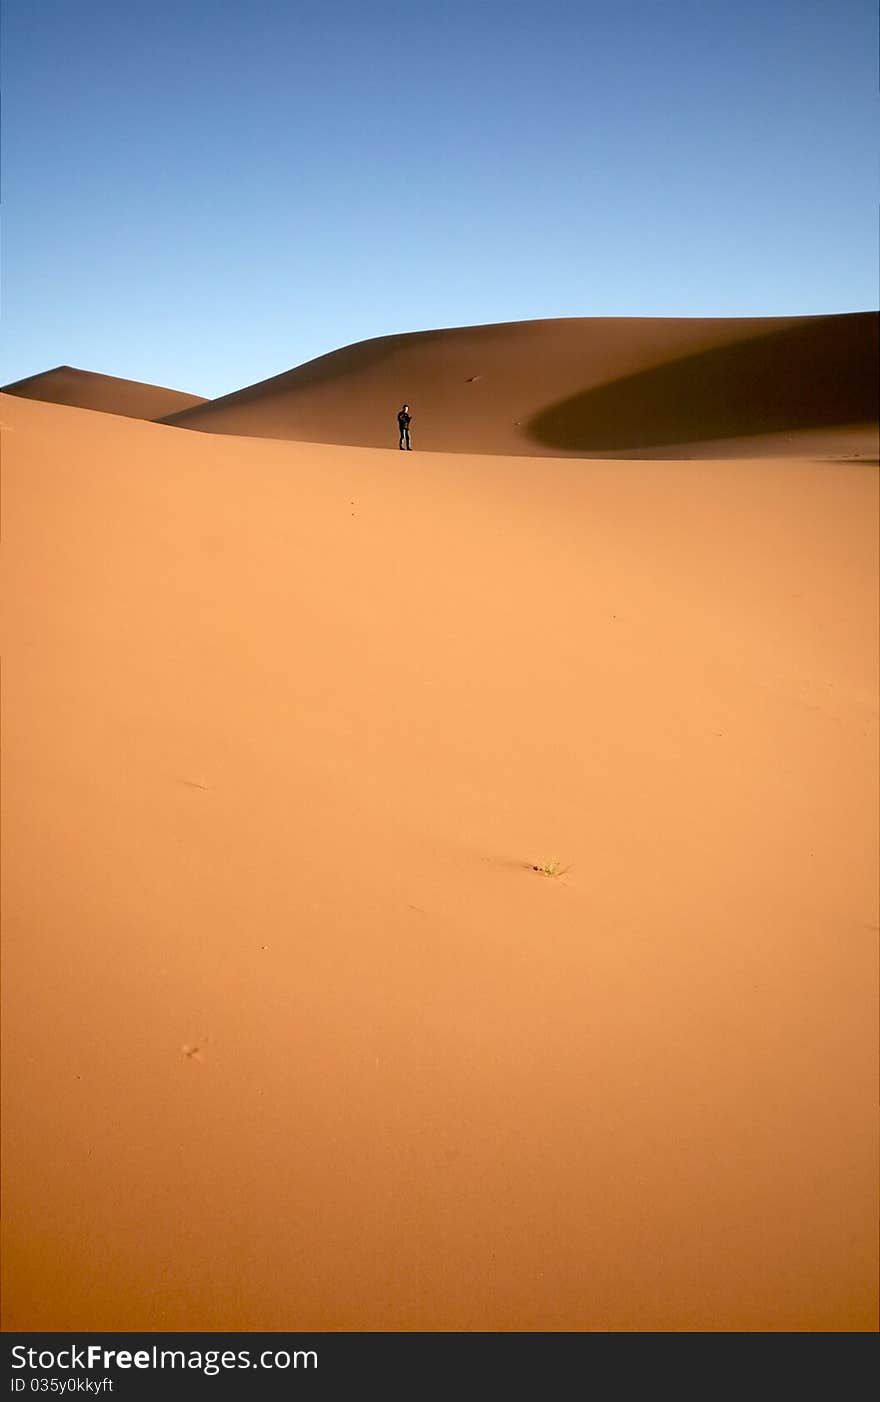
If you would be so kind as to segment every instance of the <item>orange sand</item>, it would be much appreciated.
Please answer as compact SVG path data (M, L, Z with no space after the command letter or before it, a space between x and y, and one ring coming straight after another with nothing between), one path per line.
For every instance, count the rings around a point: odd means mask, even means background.
M621 462L388 451L203 434L2 395L3 541L5 1328L11 1330L867 1331L876 1328L877 646L877 474L865 464L795 460ZM567 869L553 878L531 868L554 857Z
M207 402L202 398L174 390L64 366L3 386L3 392L41 401L62 404L130 417L152 420L157 420L176 412L180 412Z
M397 447L395 411L405 399L412 406L414 445L421 450L505 454L656 458L846 455L877 458L878 318L873 312L831 316L745 319L572 318L448 329L378 338L346 347L236 393L173 414L167 421L197 430L376 447Z

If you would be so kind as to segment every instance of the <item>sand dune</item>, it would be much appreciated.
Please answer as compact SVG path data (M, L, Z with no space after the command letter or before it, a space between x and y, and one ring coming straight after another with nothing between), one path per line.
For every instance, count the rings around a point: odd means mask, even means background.
M502 454L658 457L821 455L877 456L877 318L873 312L821 317L736 319L569 319L471 327L386 337L346 347L254 386L172 416L171 423L206 431L378 447L395 445L395 413L404 399L413 406L414 446L424 450Z
M871 1331L876 1327L877 647L877 474L865 465L803 461L613 462L464 454L418 454L199 434L6 396L1 399L4 551L4 1328L18 1330L174 1329ZM526 415L537 411L554 377L542 362L533 387L510 347L552 343L553 326L429 338L424 355L449 364L447 404L492 391L464 383L501 345ZM313 366L301 390L276 392L272 420L258 393L200 411L204 426L340 423L343 385ZM718 331L644 323L644 365L702 352ZM402 394L394 363L416 366L411 339L346 372L366 406L369 384ZM618 376L639 374L621 326L612 361ZM492 420L479 446L497 453L501 428ZM559 876L532 869L557 857Z
M66 366L61 366L5 386L2 392L30 399L88 409L139 419L157 420L171 414L206 403L203 398L161 387L81 370Z

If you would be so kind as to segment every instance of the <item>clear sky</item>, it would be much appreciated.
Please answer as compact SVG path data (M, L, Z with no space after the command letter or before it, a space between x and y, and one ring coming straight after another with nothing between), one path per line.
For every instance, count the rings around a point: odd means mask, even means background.
M3 163L0 384L64 363L214 397L346 344L390 332L555 316L791 315L863 310L877 306L877 19L872 0L371 0L4 0L2 9Z

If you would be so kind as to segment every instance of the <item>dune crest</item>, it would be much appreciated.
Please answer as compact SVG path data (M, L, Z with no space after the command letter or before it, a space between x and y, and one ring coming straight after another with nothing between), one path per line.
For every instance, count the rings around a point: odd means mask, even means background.
M871 312L817 317L728 319L572 318L447 329L384 337L348 346L245 389L167 417L165 422L200 431L377 447L396 445L395 411L404 400L412 405L414 447L423 450L505 455L638 457L875 456L877 451L877 316Z
M40 401L88 409L121 416L154 421L174 413L184 411L208 402L201 397L158 386L78 369L68 366L59 366L54 369L31 376L2 387L2 393Z

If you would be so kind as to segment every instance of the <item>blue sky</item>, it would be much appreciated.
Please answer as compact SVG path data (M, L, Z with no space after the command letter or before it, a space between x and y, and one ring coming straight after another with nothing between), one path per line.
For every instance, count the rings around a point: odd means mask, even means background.
M877 306L877 24L874 0L470 0L4 0L2 18L3 126L1 384L64 363L215 397L350 342L399 331L554 316L795 315L861 310Z

